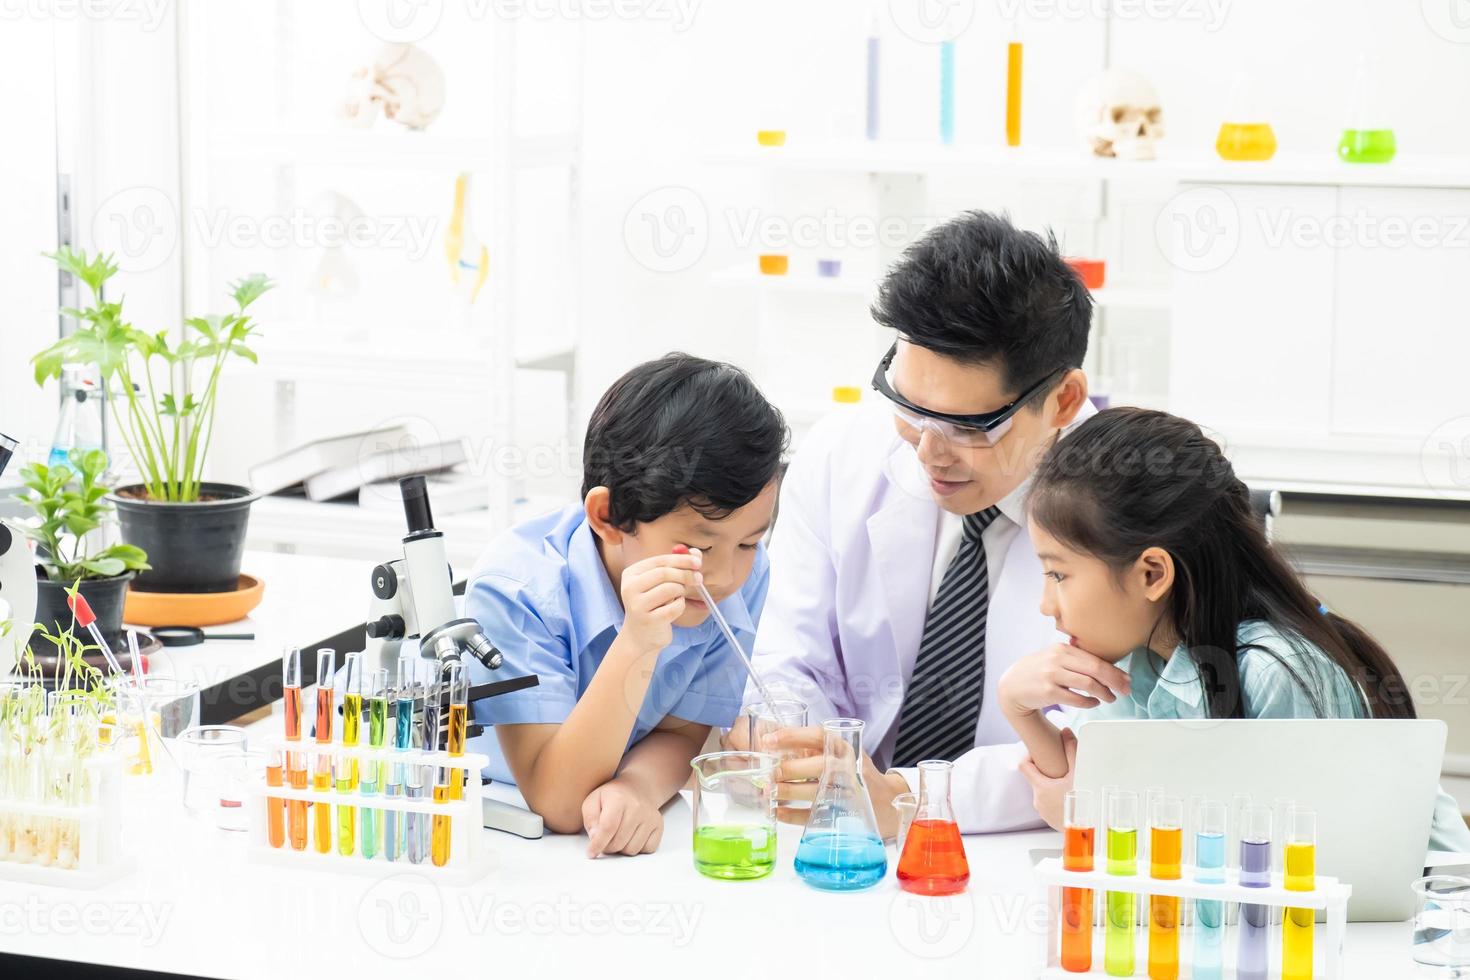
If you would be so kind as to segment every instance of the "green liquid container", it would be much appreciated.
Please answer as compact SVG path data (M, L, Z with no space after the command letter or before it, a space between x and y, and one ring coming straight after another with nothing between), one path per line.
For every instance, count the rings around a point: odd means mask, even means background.
M763 826L755 825L707 825L696 828L693 841L694 863L699 872L710 877L729 880L746 880L764 877L772 871L776 858L776 834Z
M1394 158L1396 151L1396 142L1393 129L1345 129L1338 145L1338 156L1343 162L1354 163L1380 164L1389 162Z

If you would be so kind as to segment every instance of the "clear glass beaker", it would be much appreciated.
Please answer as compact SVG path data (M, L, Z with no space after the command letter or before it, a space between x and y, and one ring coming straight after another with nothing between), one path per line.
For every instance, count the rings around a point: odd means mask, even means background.
M1412 885L1416 898L1416 908L1413 922L1412 955L1417 964L1442 969L1444 977L1470 976L1470 878L1442 875L1419 878Z
M808 707L805 702L792 698L776 698L772 703L755 702L744 707L742 713L747 725L747 743L751 751L764 751L763 738L783 728L807 727L808 721ZM780 798L778 785L777 805L790 810L806 810L810 808L810 801L784 799ZM784 749L774 752L779 761L804 757L807 753L802 750Z
M223 756L242 753L247 747L247 733L243 728L228 725L193 726L180 733L177 739L183 776L183 805L194 816L211 817L222 804L223 773L218 761Z
M917 811L898 861L897 876L903 890L926 895L958 894L966 888L970 875L962 838L955 819L950 796L950 779L954 764L941 760L925 760L918 763L920 787Z
M774 770L780 760L768 753L736 752L715 752L694 758L691 763L695 778L693 797L694 822L693 854L696 870L709 877L728 880L746 880L764 877L772 871L776 858L777 824L775 815Z
M840 718L825 722L824 766L816 798L795 858L795 870L809 885L826 890L854 890L870 887L883 879L887 869L886 853L862 773L862 735L865 723L858 719Z

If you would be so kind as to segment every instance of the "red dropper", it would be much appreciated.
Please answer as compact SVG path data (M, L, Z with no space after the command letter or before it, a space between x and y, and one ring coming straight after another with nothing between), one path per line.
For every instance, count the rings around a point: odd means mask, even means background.
M68 595L67 602L69 608L76 618L78 624L84 628L90 627L96 620L96 616L85 597L79 593L74 595Z

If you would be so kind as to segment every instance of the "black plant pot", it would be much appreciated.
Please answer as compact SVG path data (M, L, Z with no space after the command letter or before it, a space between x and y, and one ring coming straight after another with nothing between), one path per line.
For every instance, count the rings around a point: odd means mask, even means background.
M127 572L119 576L80 581L79 590L97 617L97 625L126 670L130 669L130 660L122 627L124 604L128 587L135 573ZM73 614L68 605L66 589L72 584L50 581L41 567L37 566L37 594L36 621L55 635L69 628L83 642L89 645L95 644L87 630L75 624ZM37 662L48 677L55 671L60 652L57 646L37 631L31 636L30 647ZM89 651L83 659L106 672L106 660L99 651Z
M206 482L201 485L203 500L193 503L156 502L145 498L141 484L121 488L108 497L118 511L123 540L146 551L151 570L138 573L132 587L136 591L179 593L204 593L233 591L237 589L251 505L258 497L245 486Z

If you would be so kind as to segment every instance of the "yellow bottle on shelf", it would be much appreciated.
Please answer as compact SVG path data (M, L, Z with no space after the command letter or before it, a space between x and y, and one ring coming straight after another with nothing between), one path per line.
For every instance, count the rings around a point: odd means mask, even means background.
M1219 130L1216 142L1217 153L1223 159L1229 161L1266 161L1273 157L1277 148L1276 136L1254 96L1255 84L1253 73L1246 71L1237 76L1231 90L1226 117Z

